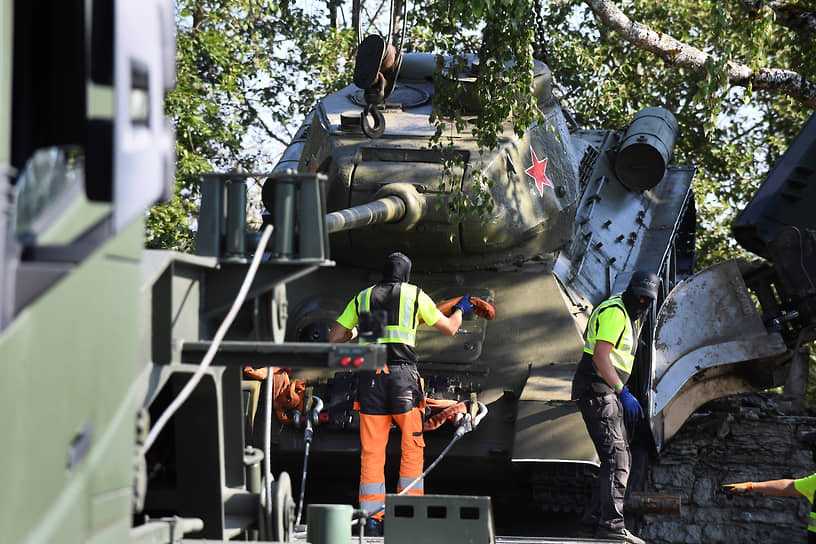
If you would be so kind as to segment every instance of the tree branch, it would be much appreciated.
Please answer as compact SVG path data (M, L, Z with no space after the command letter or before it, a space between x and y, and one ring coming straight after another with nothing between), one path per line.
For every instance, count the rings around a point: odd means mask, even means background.
M749 13L753 17L757 16L760 11L765 8L771 9L775 15L775 22L780 25L789 28L797 33L802 39L807 40L812 38L816 33L816 15L812 11L808 11L798 6L786 2L774 1L750 0L737 0Z
M368 34L367 33L369 28L374 27L380 35L385 35L385 33L381 32L376 25L376 21L379 16L380 12L383 8L386 0L381 0L379 5L372 16L366 5L367 4L363 3L363 8L366 12L369 17L369 23L364 33ZM363 40L363 37L358 38Z
M582 0L589 6L604 25L619 33L622 37L634 45L657 55L670 65L687 68L697 72L702 72L707 61L719 61L719 57L706 53L699 49L684 43L667 34L655 31L647 26L629 19L612 0ZM787 95L812 109L816 109L816 85L795 72L779 68L761 68L754 72L749 66L728 60L726 68L730 85L746 87L751 85L756 89Z
M248 98L244 96L244 104L265 131L269 137L286 146L288 145L291 138L286 139L280 138L263 119L260 115L258 111Z

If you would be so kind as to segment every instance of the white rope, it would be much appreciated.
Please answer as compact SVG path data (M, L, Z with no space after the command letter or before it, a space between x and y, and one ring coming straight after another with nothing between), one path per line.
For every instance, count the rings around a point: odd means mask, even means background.
M160 416L150 431L146 440L140 450L140 455L144 455L155 441L162 429L179 408L187 399L198 384L211 363L227 331L236 317L241 306L245 300L251 284L255 276L265 249L273 230L272 226L267 226L264 230L251 264L239 291L227 315L217 331L209 348L196 371L177 396Z

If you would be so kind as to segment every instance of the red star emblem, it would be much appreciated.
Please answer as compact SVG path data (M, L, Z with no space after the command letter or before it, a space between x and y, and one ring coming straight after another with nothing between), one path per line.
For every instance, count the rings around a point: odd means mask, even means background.
M524 171L535 180L535 184L539 192L540 196L543 196L543 186L546 185L552 187L552 183L546 175L545 171L548 160L547 156L542 161L539 161L531 145L530 149L532 158L532 166Z

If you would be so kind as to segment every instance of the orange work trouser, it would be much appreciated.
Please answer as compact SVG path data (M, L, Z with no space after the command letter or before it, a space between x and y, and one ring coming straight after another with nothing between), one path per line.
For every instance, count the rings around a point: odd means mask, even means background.
M401 428L401 460L397 492L399 493L423 472L424 456L423 422L421 410L415 406L410 412L388 415L375 415L360 413L361 465L359 496L360 508L370 513L384 508L386 490L384 470L386 449L392 420ZM421 480L406 493L412 495L424 495L424 482ZM381 511L371 517L382 520L385 512Z

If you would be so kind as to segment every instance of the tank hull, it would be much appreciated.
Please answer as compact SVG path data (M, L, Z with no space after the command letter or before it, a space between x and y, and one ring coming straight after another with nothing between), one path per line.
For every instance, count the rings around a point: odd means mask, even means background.
M426 396L467 400L473 391L490 412L475 430L464 437L426 480L426 489L444 493L460 493L466 488L483 492L488 489L514 491L520 480L545 466L563 469L563 463L595 466L595 453L576 408L570 401L570 384L583 344L554 277L551 262L540 261L500 270L442 273L414 273L411 279L437 301L469 293L493 301L499 310L491 322L468 315L456 337L446 337L424 324L417 332L418 367L426 385ZM376 274L367 269L340 265L314 273L289 284L290 338L297 338L317 321L330 326L352 296L376 281ZM334 477L350 481L354 493L359 472L359 432L354 423L341 427L332 423L317 429L310 453L312 467L320 467L319 459L325 459ZM293 370L293 377L306 380L330 407L344 402L349 389L334 389L329 383L341 379L326 371ZM291 472L302 461L303 431L284 426L279 435L279 449L285 468ZM453 436L453 426L447 424L426 434L426 465L436 458ZM399 438L391 438L388 451L392 466L398 466ZM576 509L583 501L580 485L570 504Z

